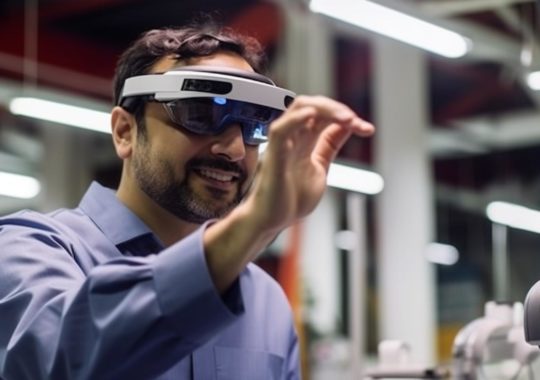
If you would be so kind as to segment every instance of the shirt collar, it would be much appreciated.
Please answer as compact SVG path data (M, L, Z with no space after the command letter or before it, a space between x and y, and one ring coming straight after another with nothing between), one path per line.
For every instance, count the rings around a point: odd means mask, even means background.
M117 198L115 192L111 189L105 187L96 182L93 182L83 197L79 205L80 209L84 211L103 233L113 244L118 245L146 235L152 235L154 239L158 240L151 230L128 208Z

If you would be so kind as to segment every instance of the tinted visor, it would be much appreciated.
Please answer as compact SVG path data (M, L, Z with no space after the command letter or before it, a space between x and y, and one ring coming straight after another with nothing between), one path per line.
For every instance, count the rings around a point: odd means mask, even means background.
M200 97L196 98L177 99L163 103L167 112L173 123L194 133L205 135L216 135L222 133L224 129L233 124L241 125L244 143L250 145L257 145L267 141L268 130L270 123L279 117L284 111L243 101L232 100L221 97Z

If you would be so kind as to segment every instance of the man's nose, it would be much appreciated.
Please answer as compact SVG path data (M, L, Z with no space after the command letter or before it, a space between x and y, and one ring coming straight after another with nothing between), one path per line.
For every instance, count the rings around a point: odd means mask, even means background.
M246 149L243 137L242 128L239 123L235 123L226 127L224 131L215 137L211 149L213 154L223 156L233 162L240 161L245 157Z

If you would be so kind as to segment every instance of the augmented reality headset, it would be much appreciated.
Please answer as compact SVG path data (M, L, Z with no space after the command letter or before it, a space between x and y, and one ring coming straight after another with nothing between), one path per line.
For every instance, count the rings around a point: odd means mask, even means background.
M231 68L203 66L187 66L171 70L161 74L153 74L137 76L126 79L122 92L119 105L133 113L134 104L142 97L149 101L161 102L174 125L200 135L216 135L232 124L239 124L242 128L244 143L255 146L267 140L269 124L280 116L296 96L293 92L276 86L272 80L260 74Z

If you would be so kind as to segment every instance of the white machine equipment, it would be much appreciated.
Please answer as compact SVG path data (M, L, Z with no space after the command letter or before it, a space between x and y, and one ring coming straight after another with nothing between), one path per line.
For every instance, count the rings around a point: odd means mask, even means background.
M526 342L540 345L540 327L537 322L540 315L540 281L534 289L533 295L529 294L526 302L525 317L523 303L500 303L492 301L486 303L484 315L470 322L460 330L454 340L451 366L423 367L411 363L408 344L397 341L383 341L379 346L379 365L366 371L366 379L443 379L466 380L525 380L540 379L540 349Z

